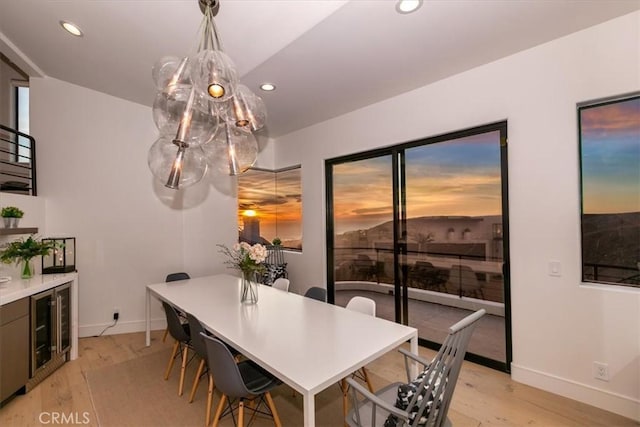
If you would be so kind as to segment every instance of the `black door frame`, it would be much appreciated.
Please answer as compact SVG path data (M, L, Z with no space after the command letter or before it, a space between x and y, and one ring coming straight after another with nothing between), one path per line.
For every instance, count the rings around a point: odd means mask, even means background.
M419 146L428 145L499 130L500 136L501 185L503 252L503 283L505 318L505 342L506 358L505 362L495 360L468 352L465 359L505 372L509 372L512 359L512 341L510 289L509 220L508 203L508 153L507 120L484 125L387 147L338 157L325 160L325 181L327 280L328 302L335 304L334 246L333 197L333 165L391 155L392 161L393 208L394 259L395 319L396 323L408 324L408 304L407 263L401 260L408 254L405 240L406 228L405 150ZM419 345L438 350L442 344L419 338Z

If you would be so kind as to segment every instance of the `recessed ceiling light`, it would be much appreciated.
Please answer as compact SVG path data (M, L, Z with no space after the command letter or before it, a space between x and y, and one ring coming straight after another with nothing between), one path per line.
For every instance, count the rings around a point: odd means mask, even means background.
M398 13L405 14L411 13L417 10L422 4L424 0L399 0L396 5L396 10Z
M75 36L80 37L84 34L83 33L78 26L70 22L66 21L60 21L60 24L66 31Z
M274 91L276 87L273 84L269 83L265 83L260 86L260 88L264 91Z

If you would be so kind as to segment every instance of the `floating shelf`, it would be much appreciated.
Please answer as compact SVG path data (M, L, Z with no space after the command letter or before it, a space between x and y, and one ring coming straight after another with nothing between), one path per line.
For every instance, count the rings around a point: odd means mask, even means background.
M28 234L34 234L38 232L38 228L36 227L20 227L16 228L0 228L0 236L3 235L7 235Z

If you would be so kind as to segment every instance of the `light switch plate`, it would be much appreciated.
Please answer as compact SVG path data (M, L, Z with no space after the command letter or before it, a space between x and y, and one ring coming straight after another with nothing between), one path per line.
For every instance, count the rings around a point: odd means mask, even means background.
M549 264L549 271L548 273L550 276L559 277L561 276L561 263L558 261L550 261Z

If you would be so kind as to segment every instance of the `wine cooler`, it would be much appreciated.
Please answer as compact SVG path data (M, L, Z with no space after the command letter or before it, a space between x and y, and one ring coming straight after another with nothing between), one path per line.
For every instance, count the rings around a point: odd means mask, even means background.
M27 391L45 378L67 360L71 342L71 293L70 282L47 291L31 296L31 378L27 385Z

